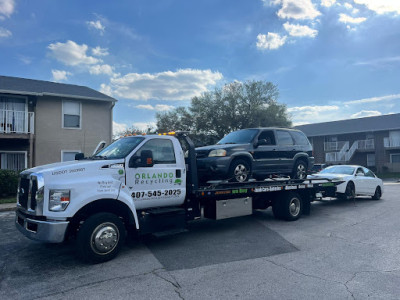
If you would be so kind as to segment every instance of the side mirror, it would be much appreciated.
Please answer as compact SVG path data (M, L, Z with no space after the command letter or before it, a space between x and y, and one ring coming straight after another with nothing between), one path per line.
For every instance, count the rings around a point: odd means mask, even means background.
M75 154L75 160L80 160L84 159L84 153L79 153Z
M153 155L151 150L142 150L141 153L140 157L136 155L132 156L129 161L129 168L148 167L152 167L154 164L153 159Z

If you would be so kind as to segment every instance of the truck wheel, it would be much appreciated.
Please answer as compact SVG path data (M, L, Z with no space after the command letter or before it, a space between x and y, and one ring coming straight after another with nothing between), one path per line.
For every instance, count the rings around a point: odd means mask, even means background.
M95 263L105 262L114 258L120 250L125 240L126 234L124 225L121 219L116 215L109 213L97 213L86 219L79 229L77 236L77 253L80 258L86 262Z
M373 200L378 200L380 199L382 194L381 189L378 185L373 196L372 197Z
M296 162L292 172L292 176L290 176L294 179L306 179L307 175L307 163L302 160L301 160L296 161Z
M240 159L238 159L233 161L230 167L229 174L229 180L232 182L243 182L248 181L251 175L250 165L247 161Z
M288 221L294 221L298 219L301 215L302 214L303 206L302 200L298 194L293 192L288 192L290 193L285 193L282 197L284 198L277 200L280 205L280 211L282 218Z

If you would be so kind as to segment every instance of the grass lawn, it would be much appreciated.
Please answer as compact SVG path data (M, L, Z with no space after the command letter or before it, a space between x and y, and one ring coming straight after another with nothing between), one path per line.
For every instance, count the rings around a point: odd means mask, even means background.
M16 196L8 196L4 197L0 197L0 204L11 203L16 203Z
M382 179L393 178L395 178L400 179L400 173L398 172L394 173L379 173L375 174L378 175L376 176Z

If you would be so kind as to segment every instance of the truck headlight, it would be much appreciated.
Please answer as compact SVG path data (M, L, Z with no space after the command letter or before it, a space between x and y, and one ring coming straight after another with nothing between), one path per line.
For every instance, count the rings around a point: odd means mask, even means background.
M222 149L215 149L217 150L212 150L209 154L208 156L211 157L222 157L226 156L226 150Z
M63 211L66 209L70 202L70 190L62 189L57 189L55 190L50 190L49 193L49 210L52 211L58 212Z

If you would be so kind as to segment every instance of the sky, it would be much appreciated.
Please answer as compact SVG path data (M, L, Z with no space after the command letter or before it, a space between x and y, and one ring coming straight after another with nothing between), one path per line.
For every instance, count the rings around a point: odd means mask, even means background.
M191 98L234 81L262 80L271 82L278 86L280 93L278 102L286 105L294 125L380 115L400 112L400 0L152 0L79 1L39 0L0 0L0 75L26 78L87 86L111 96L118 100L114 110L114 133L134 126L138 128L155 127L156 112L164 112L179 106L189 106Z

